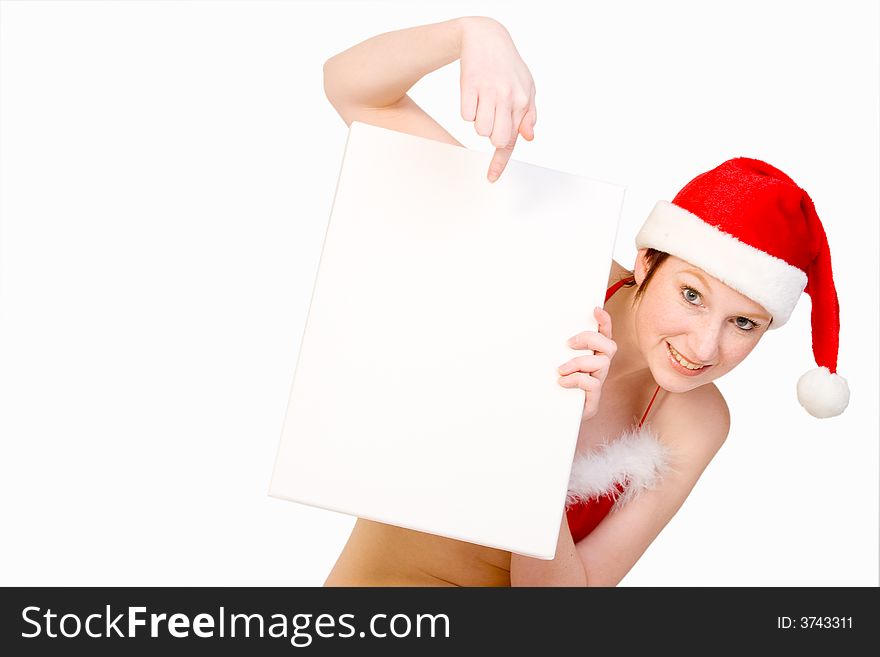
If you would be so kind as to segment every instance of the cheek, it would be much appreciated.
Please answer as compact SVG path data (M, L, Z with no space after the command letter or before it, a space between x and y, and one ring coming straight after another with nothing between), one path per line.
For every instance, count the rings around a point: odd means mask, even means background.
M755 347L756 343L751 340L745 339L741 344L737 346L735 351L740 358L745 358Z
M654 305L645 307L640 329L641 337L644 343L656 342L662 338L684 334L693 329L693 319L686 309L682 308L675 304Z
M741 363L751 352L757 344L757 341L745 339L739 339L737 340L731 340L725 345L724 354L725 367L723 368L723 372L729 371Z

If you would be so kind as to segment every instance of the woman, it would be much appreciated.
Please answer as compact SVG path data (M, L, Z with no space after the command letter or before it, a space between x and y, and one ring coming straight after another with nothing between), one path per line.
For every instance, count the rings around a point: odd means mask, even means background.
M569 344L575 350L593 350L591 355L577 355L559 368L560 386L585 390L584 409L555 559L545 561L359 518L325 585L616 586L676 512L728 435L730 417L724 398L712 382L741 363L768 329L784 325L804 288L812 297L815 358L820 366L798 382L798 399L812 413L822 418L841 413L848 400L847 382L836 374L838 313L825 234L809 198L787 175L760 160L734 158L692 180L670 203L659 201L636 238L638 254L632 271L612 260L605 307L594 310L599 330L580 333ZM377 35L329 59L324 66L326 96L348 125L355 120L462 146L407 96L406 91L425 74L461 58L461 115L496 147L487 175L491 183L502 174L519 135L533 140L536 115L534 82L504 27L488 17L467 17Z

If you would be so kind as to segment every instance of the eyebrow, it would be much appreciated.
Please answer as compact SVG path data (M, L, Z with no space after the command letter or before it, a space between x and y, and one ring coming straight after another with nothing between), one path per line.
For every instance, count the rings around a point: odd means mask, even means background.
M697 270L690 268L682 270L682 273L687 273L691 274L700 280L703 285L711 292L711 287L705 277ZM756 318L763 319L770 323L771 317L762 313L746 313L746 314Z
M707 289L711 292L711 287L706 279L697 270L688 268L683 270L683 273L689 273L693 275L698 278Z

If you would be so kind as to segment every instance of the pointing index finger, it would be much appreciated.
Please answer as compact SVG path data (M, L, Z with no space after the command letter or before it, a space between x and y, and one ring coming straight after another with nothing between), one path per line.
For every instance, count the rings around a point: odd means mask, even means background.
M497 148L490 163L489 171L487 177L490 182L494 182L498 179L505 168L512 154L518 134L514 134L509 144L502 148Z

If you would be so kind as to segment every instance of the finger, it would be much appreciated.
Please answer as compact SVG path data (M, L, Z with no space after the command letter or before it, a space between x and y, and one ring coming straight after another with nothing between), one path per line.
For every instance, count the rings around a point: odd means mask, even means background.
M604 383L610 370L611 357L604 354L583 356L572 359L558 368L559 374L566 375L576 372L588 373Z
M508 146L512 140L513 136L511 109L509 105L502 103L496 104L493 131L490 140L496 148L504 148Z
M587 355L574 358L565 363L558 368L558 372L563 375L579 371L587 373L591 373L607 366L610 362L610 358L606 355Z
M524 115L524 116L519 125L519 134L528 141L534 140L534 132L533 127L528 121L528 115Z
M533 133L530 134L527 129L526 116L527 116L526 109L524 108L518 113L514 111L513 120L513 125L516 126L517 133L530 142L534 137Z
M478 135L483 136L488 136L492 134L495 117L495 106L494 99L488 95L484 96L478 96L476 115L474 126Z
M586 374L580 374L576 376L578 387L594 396L600 393L602 384L596 377Z
M617 345L614 340L599 333L592 331L584 331L572 337L567 343L570 348L575 349L587 349L613 356L617 350Z
M598 325L599 333L612 340L612 320L610 314L602 308L596 307L594 313L598 321Z
M521 121L520 127L520 131L524 138L530 141L534 139L534 126L537 120L537 111L534 102L534 89L533 89L528 108Z
M505 168L511 156L516 140L515 136L508 147L496 149L495 153L490 163L489 169L487 177L490 182L494 182L498 179Z
M582 373L577 373L562 377L558 381L562 387L571 388L580 388L594 397L600 393L602 384L598 379L588 374Z
M461 90L461 116L466 121L472 122L475 120L477 107L477 88L469 84L465 84Z
M530 112L532 120L532 127L536 124L537 120L537 111L536 107L535 98L536 92L533 87L532 94L531 107Z

